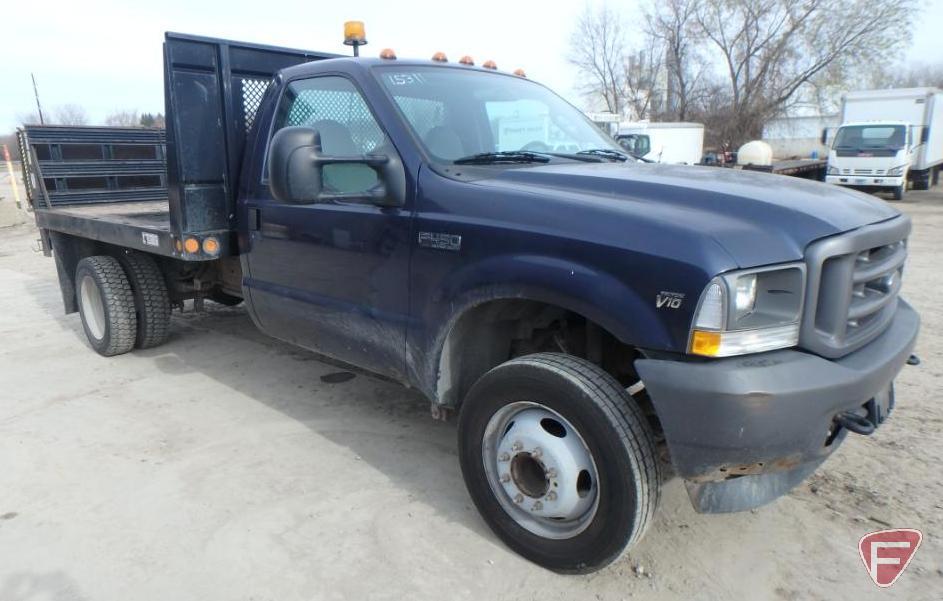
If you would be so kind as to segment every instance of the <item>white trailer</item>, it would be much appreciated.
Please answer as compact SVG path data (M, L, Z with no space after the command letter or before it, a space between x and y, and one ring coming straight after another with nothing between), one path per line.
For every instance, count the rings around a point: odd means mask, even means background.
M943 90L926 87L849 92L842 97L841 125L831 138L826 181L835 184L874 190L891 190L897 200L902 198L909 181L916 190L925 190L938 183L940 170L943 163ZM828 138L828 131L822 131L823 142Z
M643 122L621 122L616 139L621 145L634 155L655 162L679 164L700 164L703 152L704 127L701 123L679 122Z

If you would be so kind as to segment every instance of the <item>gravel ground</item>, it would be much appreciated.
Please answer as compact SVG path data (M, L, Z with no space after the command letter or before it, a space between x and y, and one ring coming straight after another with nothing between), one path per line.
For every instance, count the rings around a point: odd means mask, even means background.
M812 478L775 504L744 514L707 516L694 513L679 480L667 483L656 522L638 548L604 571L585 577L561 577L526 562L500 544L476 514L458 472L455 425L431 421L426 403L412 391L362 374L333 384L321 379L341 369L258 333L243 310L209 304L205 314L175 313L168 345L107 360L88 349L77 315L63 315L53 261L31 250L37 233L30 225L0 230L0 600L113 600L128 601L352 599L713 599L943 599L943 437L943 409L934 391L943 383L943 309L938 295L943 288L943 190L914 192L896 206L913 215L915 226L904 292L925 320L918 349L923 365L905 368L897 383L898 407L890 421L871 438L853 437ZM893 589L879 590L871 583L857 554L859 536L889 526L922 529L925 541L908 569Z

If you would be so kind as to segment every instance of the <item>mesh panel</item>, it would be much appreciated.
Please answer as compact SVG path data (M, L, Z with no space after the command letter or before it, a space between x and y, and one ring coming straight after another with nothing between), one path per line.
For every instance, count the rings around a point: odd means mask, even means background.
M352 88L348 90L342 89L300 89L291 105L284 126L310 126L319 121L326 120L336 121L347 128L358 151L362 153L369 153L383 144L384 136L361 96Z
M445 110L443 102L429 99L406 96L395 96L395 101L420 138L425 138L426 134L434 127L443 126L445 119Z
M241 94L243 109L244 132L247 132L251 128L260 106L265 92L269 84L269 80L263 79L254 79L244 78L239 80L241 87Z

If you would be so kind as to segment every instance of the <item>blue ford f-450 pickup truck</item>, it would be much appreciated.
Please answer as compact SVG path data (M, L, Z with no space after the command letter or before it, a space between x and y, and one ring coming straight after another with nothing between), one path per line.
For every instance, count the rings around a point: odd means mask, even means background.
M609 564L643 535L655 512L666 467L685 482L691 501L700 512L733 512L760 506L786 493L810 474L852 433L871 434L894 406L893 380L912 353L920 318L899 295L911 220L880 200L849 190L781 176L694 167L639 163L554 92L522 76L462 62L346 57L168 33L164 45L167 130L29 127L19 133L27 187L46 253L55 257L66 312L79 312L90 346L107 357L166 341L172 308L188 300L243 304L256 325L269 335L414 387L429 397L435 417L457 415L460 466L470 495L485 521L508 546L531 560L559 572L588 572Z

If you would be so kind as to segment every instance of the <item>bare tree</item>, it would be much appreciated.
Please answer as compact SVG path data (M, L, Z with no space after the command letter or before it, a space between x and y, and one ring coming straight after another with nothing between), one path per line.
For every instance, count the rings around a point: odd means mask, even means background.
M885 63L878 63L868 76L866 86L876 88L932 87L943 89L943 60L933 63L914 63L907 65L897 65L889 66Z
M660 101L663 91L659 84L660 75L662 71L664 54L662 46L656 38L649 36L645 38L646 46L629 55L625 60L624 67L624 80L626 99L625 103L635 119L647 119L651 118L662 109Z
M107 115L104 120L105 125L112 126L127 127L138 126L140 123L140 116L136 110L124 110L116 109Z
M645 31L649 46L659 46L663 49L666 92L666 105L663 112L667 119L683 121L687 119L696 102L700 101L703 94L702 80L709 67L697 50L703 39L703 33L697 28L696 17L701 0L665 0L652 3L646 15Z
M625 91L625 42L620 16L606 5L595 8L587 4L578 19L570 41L569 62L576 67L581 79L581 87L584 94L596 103L600 101L610 113L622 114Z
M50 121L60 125L79 126L88 124L89 120L87 113L81 106L74 104L64 104L56 107L53 113L53 119Z
M727 82L727 97L720 112L726 114L724 138L737 143L759 136L764 122L779 113L806 86L812 85L817 78L844 79L849 71L877 60L886 60L889 51L898 47L907 40L913 5L912 0L806 0L800 3L789 0L716 0L699 3L695 18L700 30L719 53Z
M27 112L16 113L16 121L23 125L29 125L40 124L40 119L38 113L35 111L31 111Z

